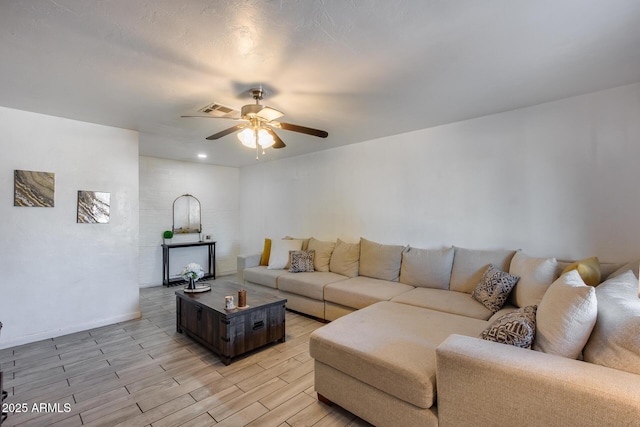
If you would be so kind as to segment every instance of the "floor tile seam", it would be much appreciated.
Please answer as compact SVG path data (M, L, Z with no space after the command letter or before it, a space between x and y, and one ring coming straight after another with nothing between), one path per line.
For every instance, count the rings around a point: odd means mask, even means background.
M258 401L253 401L255 402L249 402L248 405L229 415L223 418L217 419L207 412L216 422L217 423L221 423L221 422L230 418L243 411L247 409L251 406L255 404L259 404L261 406L268 412L265 413L269 413L269 409L264 406L263 404ZM252 423L255 419L250 421ZM256 417L256 419L259 418L260 417Z
M247 400L248 403L245 405L243 399L245 399L249 396L252 399L254 394L259 395L264 391L259 388L263 387L267 388L272 386L266 384L273 382L273 386L277 384L276 377L248 392L242 392L242 394L224 403L232 405L238 402L243 402L242 404L243 406L235 412L219 419L210 412L215 409L219 409L217 407L207 411L217 422L219 422L227 418L237 412L245 408L255 402L257 402L265 396L261 397L251 400ZM277 392L281 389L287 384L285 383L271 391L273 393Z
M246 425L260 425L260 418L266 417L268 416L288 402L300 395L296 395L281 404L270 410L265 414L248 424ZM315 403L314 401L310 401L305 406L301 408L297 411L289 416L287 419L289 419L295 416L307 408ZM286 420L282 421L286 423ZM282 424L277 424L280 425Z

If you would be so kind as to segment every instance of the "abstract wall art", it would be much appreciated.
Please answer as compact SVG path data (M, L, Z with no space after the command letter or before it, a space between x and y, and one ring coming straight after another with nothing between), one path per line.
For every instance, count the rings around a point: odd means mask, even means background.
M55 178L55 174L50 172L43 172L19 170L14 170L14 206L31 207L54 207Z
M110 193L106 192L86 191L78 191L77 223L109 223L110 219Z

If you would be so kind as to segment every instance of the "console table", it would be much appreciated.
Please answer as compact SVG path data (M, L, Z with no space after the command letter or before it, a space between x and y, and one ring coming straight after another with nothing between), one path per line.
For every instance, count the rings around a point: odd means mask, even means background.
M191 247L208 247L208 271L202 278L212 278L215 280L216 276L215 257L215 249L216 241L208 241L206 242L191 242L171 244L162 244L163 254L163 285L170 286L179 282L183 282L183 279L177 278L170 279L169 274L169 267L170 253L171 249Z

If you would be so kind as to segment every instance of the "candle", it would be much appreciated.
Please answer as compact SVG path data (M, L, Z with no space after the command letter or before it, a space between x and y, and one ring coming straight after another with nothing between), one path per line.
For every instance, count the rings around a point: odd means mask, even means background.
M246 305L246 290L243 289L238 291L238 306L241 307L245 307Z

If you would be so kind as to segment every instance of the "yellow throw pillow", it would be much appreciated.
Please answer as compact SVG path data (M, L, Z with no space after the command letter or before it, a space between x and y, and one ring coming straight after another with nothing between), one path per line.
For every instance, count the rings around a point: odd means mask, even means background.
M263 266L268 266L269 262L271 247L271 239L267 238L265 238L264 244L264 248L261 256L260 265Z
M562 273L562 275L572 270L577 270L582 279L586 284L594 287L599 285L601 281L601 269L599 259L596 257L592 257L577 261L567 266Z

